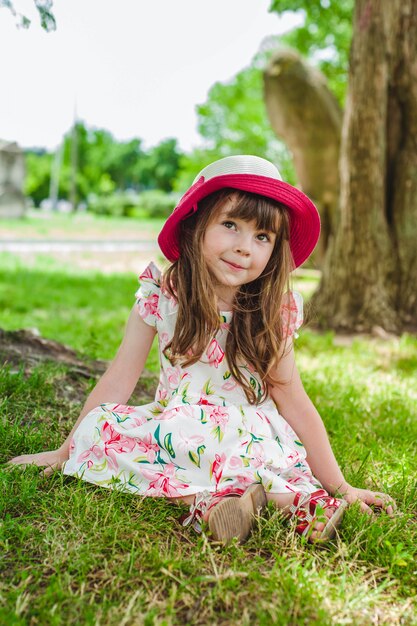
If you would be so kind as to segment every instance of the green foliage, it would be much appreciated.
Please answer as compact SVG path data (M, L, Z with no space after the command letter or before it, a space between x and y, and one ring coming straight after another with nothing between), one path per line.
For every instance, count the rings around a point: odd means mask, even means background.
M78 200L85 200L91 192L98 194L105 189L116 189L123 190L130 187L134 188L140 185L138 166L138 162L145 157L144 153L141 148L141 142L138 138L127 142L117 142L108 131L100 129L91 129L85 126L82 122L78 122L74 128L64 137L63 154L63 160L59 184L60 197L68 197L70 192L72 169L72 147L74 140L76 144L76 152L77 190Z
M138 194L130 192L115 192L115 193L103 195L93 195L88 198L88 210L97 215L117 217L131 217L133 214L136 206L137 208L139 199Z
M330 87L342 105L346 93L349 52L351 43L354 0L310 0L306 2L302 0L271 0L270 11L281 15L287 12L301 12L305 18L303 26L294 29L280 38L280 42L284 43L296 49L311 60L316 63L328 79Z
M198 118L198 130L207 143L208 148L216 152L220 157L232 154L252 154L271 158L275 156L277 140L268 122L263 99L263 91L262 72L258 67L252 66L241 71L230 81L226 83L217 82L209 89L207 102L197 107Z
M144 158L138 163L140 184L145 188L150 189L157 189L168 192L172 190L175 178L179 169L180 153L177 144L177 139L170 138L160 142L157 146L151 148Z
M53 0L34 0L37 11L38 10L40 21L42 28L48 32L56 30L56 21L52 11ZM31 21L27 16L16 12L12 0L0 0L0 8L8 8L16 20L16 26L22 28L29 28Z
M74 141L76 154L76 182L77 202L86 201L91 195L99 197L100 201L93 203L96 211L103 214L122 215L127 214L130 201L128 195L122 193L119 197L107 198L114 192L123 192L131 190L157 189L168 192L172 191L181 156L176 139L164 140L147 151L143 151L141 139L134 139L124 142L116 141L108 130L89 128L81 121L64 137L63 144L55 156L44 151L27 151L26 156L27 177L26 184L26 192L32 197L36 206L49 195L51 172L56 160L61 161L59 177L58 194L59 198L69 198L72 184L72 155Z
M25 163L26 175L24 189L24 193L32 198L35 206L39 206L40 202L49 195L51 171L53 159L53 156L45 151L37 151L25 151Z
M139 211L133 212L133 215L141 216L145 216L149 218L167 218L172 212L176 204L178 199L176 195L166 193L157 188L143 191L139 194L138 203Z
M92 196L88 198L88 210L98 215L103 215L117 217L127 217L166 218L172 211L176 204L177 197L173 195L157 189L151 189L137 193L133 191L117 192L108 195Z
M217 151L213 149L196 148L192 152L182 155L179 162L179 169L174 184L174 190L180 193L184 193L192 183L199 171L211 162L220 157Z
M34 0L37 9L39 13L42 28L48 32L56 30L56 21L54 16L51 10L52 9L53 1L51 0Z

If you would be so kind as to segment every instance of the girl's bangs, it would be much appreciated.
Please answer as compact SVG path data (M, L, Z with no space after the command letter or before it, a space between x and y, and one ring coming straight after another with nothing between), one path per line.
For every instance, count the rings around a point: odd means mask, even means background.
M276 233L280 230L282 207L279 203L267 198L254 194L246 193L242 193L232 190L230 200L234 203L228 213L229 216L241 219L247 221L255 220L257 230L264 230L270 232Z

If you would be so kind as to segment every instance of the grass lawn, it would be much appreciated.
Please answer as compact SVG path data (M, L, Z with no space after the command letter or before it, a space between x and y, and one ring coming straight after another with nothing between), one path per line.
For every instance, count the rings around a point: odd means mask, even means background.
M355 485L389 492L398 502L398 512L392 520L383 514L370 519L353 506L346 513L338 539L322 549L308 545L293 535L279 513L270 507L258 522L247 544L220 547L180 526L177 520L184 509L161 500L143 499L103 489L57 474L45 479L36 468L7 468L4 464L10 456L57 447L69 431L81 407L71 396L72 380L64 366L44 365L28 370L4 366L0 371L1 486L0 493L0 623L10 625L55 625L80 624L103 625L239 624L320 625L416 624L416 533L417 339L409 336L388 340L357 338L349 346L337 345L332 334L318 334L306 328L297 341L297 356L305 387L322 414L337 457L347 479ZM37 328L43 336L65 343L88 357L111 359L120 341L137 284L134 274L106 275L72 271L48 264L27 268L10 255L0 255L0 329ZM157 361L154 347L147 368L156 373ZM300 280L297 286L308 294L312 286ZM76 381L88 391L93 381Z

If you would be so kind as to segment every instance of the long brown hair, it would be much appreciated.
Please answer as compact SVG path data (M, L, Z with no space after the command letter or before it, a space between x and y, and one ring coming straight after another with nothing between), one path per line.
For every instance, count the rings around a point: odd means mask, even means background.
M289 218L287 208L279 203L259 195L232 189L222 189L204 198L195 213L181 223L180 241L181 251L180 257L168 268L164 278L164 288L178 301L178 314L173 339L165 348L164 353L172 364L191 365L199 360L214 335L218 332L221 323L213 279L206 265L202 252L202 246L206 228L222 209L228 197L234 200L227 217L256 221L256 229L276 232L276 239L271 256L263 272L257 279L239 287L236 292L233 304L233 314L226 343L226 356L230 372L242 387L250 404L259 404L267 398L268 383L279 382L272 377L271 372L283 355L285 330L281 318L281 304L288 289L289 275L294 266L289 244ZM256 390L253 378L242 369L246 364L253 368L261 379L262 390Z

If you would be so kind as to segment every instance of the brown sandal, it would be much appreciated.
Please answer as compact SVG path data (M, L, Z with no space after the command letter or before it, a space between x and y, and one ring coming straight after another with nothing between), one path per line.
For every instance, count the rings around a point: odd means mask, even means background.
M240 488L227 488L212 494L206 491L196 495L195 500L190 509L190 514L183 522L184 527L191 524L197 532L201 532L201 523L207 513L211 512L208 518L208 526L213 539L226 544L236 537L240 543L246 540L252 527L255 516L259 514L266 504L266 497L265 492L261 484L255 483L245 490Z

